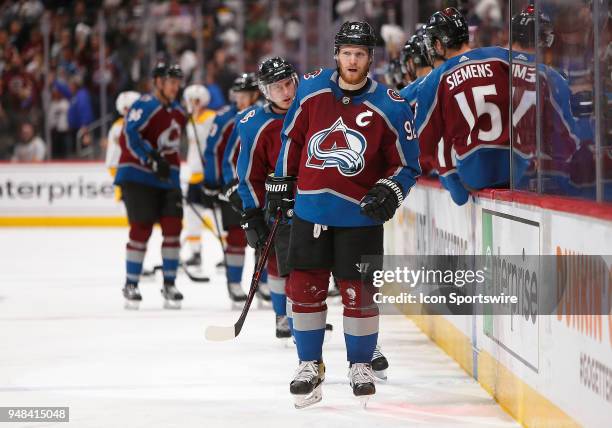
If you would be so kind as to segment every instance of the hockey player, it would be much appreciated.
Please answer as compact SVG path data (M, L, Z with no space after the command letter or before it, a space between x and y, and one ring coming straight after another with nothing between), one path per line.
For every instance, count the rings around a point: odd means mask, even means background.
M367 266L361 261L364 255L383 256L383 223L392 217L420 173L418 162L418 142L409 105L394 91L368 78L376 38L370 25L364 22L345 22L335 37L334 52L337 70L321 69L305 75L299 85L296 97L285 118L281 137L282 146L276 166L275 177L268 190L268 210L273 213L280 209L284 216L292 218L288 262L291 269L288 285L293 314L293 329L300 363L290 387L299 408L321 401L323 375L318 364L321 360L327 308L325 304L330 270L338 281L344 307L344 331L349 367L349 382L355 396L368 397L376 392L371 364L378 337L378 307L374 302L371 272L378 268L375 262Z
M571 92L567 81L555 70L545 64L536 64L535 58L536 48L549 48L554 41L553 26L546 14L539 13L539 32L538 43L536 47L536 14L534 5L528 5L512 18L512 93L513 151L530 160L525 172L515 184L516 188L536 191L537 169L542 177L542 191L546 193L575 194L570 187L571 164L570 160L577 150L580 142L578 127L571 108ZM536 117L539 113L542 117L540 156L536 162ZM540 108L536 110L536 82L540 88ZM539 72L539 79L536 79L536 67Z
M206 87L195 83L185 88L183 96L190 118L186 128L188 144L187 157L187 164L190 174L187 196L187 201L193 205L185 211L186 238L191 251L191 257L184 263L189 266L201 266L201 240L202 224L200 219L203 215L203 208L214 208L207 204L203 194L202 184L204 179L202 154L214 119L215 112L207 107L210 101L210 94ZM200 216L194 212L193 208L197 209Z
M139 92L131 91L124 91L119 94L116 100L116 109L120 116L112 125L108 133L105 163L111 176L115 179L121 153L119 145L119 139L122 132L125 121L125 117L131 106L140 96ZM117 201L121 200L121 194L120 187L115 186L116 198Z
M395 89L399 91L406 86L399 58L395 58L390 60L388 64L386 65L384 74L385 82L389 87Z
M274 57L262 62L259 67L258 76L259 87L267 102L263 105L247 111L236 125L241 145L237 164L237 171L239 182L237 190L242 202L243 213L241 224L246 233L248 244L259 252L263 246L269 233L267 220L264 215L266 192L265 186L268 175L273 173L281 146L280 133L285 115L295 96L298 80L296 71L284 58ZM285 252L278 252L280 248L287 249L289 225L282 225L277 234L275 244L277 250L270 253L267 265L268 274L267 278L273 307L276 317L276 338L290 338L291 334L287 313L286 286L286 278L289 272L285 260Z
M454 202L459 205L465 204L469 197L469 190L476 190L488 187L506 187L510 180L509 110L509 75L508 50L497 47L477 48L470 51L468 27L464 18L455 8L448 8L433 14L425 28L425 41L430 63L436 58L444 58L445 62L430 73L420 85L416 110L416 122L423 159L435 159L442 185L449 191ZM517 162L525 162L518 157Z
M211 204L216 202L222 188L236 188L233 173L229 181L225 182L222 174L224 153L229 141L232 148L237 134L233 132L237 114L251 106L258 100L259 96L256 75L252 73L245 73L235 79L231 91L232 103L217 112L211 130L207 139L204 155L206 164L204 182L204 190L206 195L212 198ZM226 258L227 262L226 271L229 297L234 302L244 302L247 297L241 287L241 281L245 257L246 239L244 232L240 226L240 213L232 208L224 197L220 202L223 227L227 233ZM237 152L229 158L234 169L237 158Z
M128 304L136 307L142 299L138 285L148 241L155 223L159 221L163 236L162 250L164 283L161 291L167 308L179 308L183 297L174 284L179 261L181 223L183 214L182 197L179 181L179 146L182 132L187 120L186 114L176 100L183 74L179 66L158 63L152 71L154 93L144 95L133 104L127 116L126 124L120 138L121 155L115 181L121 188L130 226L126 258L126 281L123 292Z
M408 76L409 82L399 93L406 101L408 101L413 112L415 111L419 84L432 69L426 54L424 41L422 35L414 34L409 40L403 48L400 54L400 63L403 73Z

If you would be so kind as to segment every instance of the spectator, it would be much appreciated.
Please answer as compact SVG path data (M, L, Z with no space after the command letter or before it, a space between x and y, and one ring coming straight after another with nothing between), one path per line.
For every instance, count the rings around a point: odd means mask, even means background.
M20 132L20 142L16 145L12 159L13 162L40 162L45 159L46 151L46 147L44 141L35 134L34 126L30 123L27 122L22 124Z
M83 77L76 75L70 79L70 93L72 96L68 110L68 125L72 134L72 140L77 144L76 137L80 130L84 135L87 134L87 128L94 119L93 110L91 102L91 95L85 85L83 85Z
M51 100L47 117L48 122L51 133L51 155L53 159L59 158L60 159L68 157L71 151L71 140L70 129L68 123L68 112L70 104L67 98L58 90L57 85L53 86L51 96Z

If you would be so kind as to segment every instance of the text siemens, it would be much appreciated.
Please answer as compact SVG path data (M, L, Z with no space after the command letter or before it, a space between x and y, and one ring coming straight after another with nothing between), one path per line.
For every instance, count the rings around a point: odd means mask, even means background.
M446 77L446 82L449 86L449 90L453 90L454 88L460 85L470 78L474 78L493 77L493 73L490 64L469 64L465 66L458 69Z

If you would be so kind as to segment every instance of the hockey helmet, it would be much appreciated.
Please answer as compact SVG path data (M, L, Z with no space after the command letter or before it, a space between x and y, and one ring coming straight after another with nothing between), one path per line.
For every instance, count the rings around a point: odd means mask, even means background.
M376 44L376 37L373 29L367 22L353 21L348 21L343 23L334 40L334 55L337 55L340 47L344 45L350 45L367 47L371 55Z
M171 78L182 79L184 75L182 70L178 64L169 65L164 62L158 62L154 67L152 73L152 77L155 78L159 77L163 78L167 78L167 77Z
M282 57L273 57L263 61L259 66L258 75L257 73L259 89L266 98L266 99L270 99L269 85L282 80L290 78L294 81L296 88L298 84L298 78L294 67Z
M183 94L183 98L189 112L193 112L193 100L199 100L199 106L203 108L207 106L210 101L210 94L207 88L203 85L198 84L194 84L189 86L184 90Z
M243 73L235 79L231 87L231 91L235 92L248 91L253 91L258 90L258 86L257 75L256 73Z
M135 91L125 91L120 93L117 97L115 105L118 113L123 116L127 113L135 101L136 101L140 98L140 94Z
M529 4L517 14L513 16L511 24L513 42L517 42L524 47L533 48L536 42L535 33L536 24L535 19L536 14L534 4ZM545 48L551 47L554 41L553 27L551 21L547 15L539 12L539 33L538 46Z
M425 27L424 41L427 49L426 50L430 63L433 64L436 57L440 57L434 48L436 40L440 41L444 49L451 48L458 48L464 43L469 42L469 31L466 20L460 12L455 8L450 7L437 12L430 17L428 22Z
M428 57L424 40L421 35L415 34L408 41L402 49L400 53L400 62L402 73L409 74L412 80L416 80L416 70L407 61L411 58L416 68L425 67L431 67Z

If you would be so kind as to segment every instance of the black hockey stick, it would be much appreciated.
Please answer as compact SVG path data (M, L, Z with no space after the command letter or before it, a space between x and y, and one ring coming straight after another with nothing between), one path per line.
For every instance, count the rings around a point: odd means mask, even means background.
M259 285L260 278L268 258L270 250L273 244L278 227L280 223L281 213L279 210L277 213L269 235L261 254L256 264L246 302L238 319L233 326L207 326L205 333L206 339L212 341L224 341L233 339L238 336L241 331L247 316L249 309Z
M190 272L187 268L183 262L179 263L179 268L183 270L189 279L194 282L210 282L210 277L196 275ZM163 265L156 265L150 270L143 270L141 276L151 276L155 274L159 270L163 271Z

